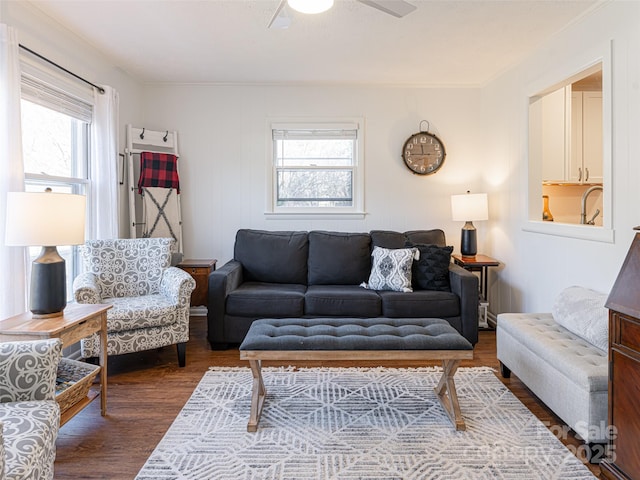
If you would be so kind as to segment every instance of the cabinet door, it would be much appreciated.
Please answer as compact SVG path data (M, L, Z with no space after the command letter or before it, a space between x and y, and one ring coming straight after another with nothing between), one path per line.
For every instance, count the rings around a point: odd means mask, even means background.
M541 110L540 114L541 120L541 133L542 147L541 151L542 161L542 175L543 181L566 181L566 175L565 169L566 161L566 123L565 116L566 98L565 93L566 89L564 87L543 97L541 101Z
M602 116L602 93L593 91L577 91L571 93L571 111L569 169L569 180L573 182L590 183L602 183L603 179Z
M603 181L603 150L602 137L603 133L602 102L602 93L585 91L582 96L583 142L583 164L585 175L584 181L591 183L595 182L600 183Z
M583 182L585 178L583 163L583 100L581 91L575 91L570 93L571 103L569 108L570 114L570 121L569 132L570 130L569 163L568 167L569 173L569 180L572 182Z

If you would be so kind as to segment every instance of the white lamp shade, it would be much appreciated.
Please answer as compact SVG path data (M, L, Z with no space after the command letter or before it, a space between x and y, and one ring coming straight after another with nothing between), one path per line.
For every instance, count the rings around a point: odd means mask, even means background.
M321 13L330 9L334 5L334 0L288 0L288 5L295 10L302 13L311 14Z
M82 195L47 192L8 192L7 197L6 232L5 245L10 246L62 246L83 244L85 236L86 197Z
M482 193L478 194L472 194L452 195L451 198L452 220L457 221L476 221L488 220L488 201L486 193Z

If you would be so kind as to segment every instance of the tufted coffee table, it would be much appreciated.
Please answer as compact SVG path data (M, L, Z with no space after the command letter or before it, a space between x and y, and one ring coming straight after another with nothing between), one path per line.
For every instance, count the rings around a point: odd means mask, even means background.
M457 430L467 429L460 411L453 377L461 361L465 359L473 359L473 346L445 320L433 318L305 318L263 319L254 321L240 347L240 359L249 361L253 377L253 382L250 417L247 428L248 432L256 432L266 395L261 368L261 360L284 361L309 360L329 361L346 360L441 360L443 364L443 374L435 390L440 402Z

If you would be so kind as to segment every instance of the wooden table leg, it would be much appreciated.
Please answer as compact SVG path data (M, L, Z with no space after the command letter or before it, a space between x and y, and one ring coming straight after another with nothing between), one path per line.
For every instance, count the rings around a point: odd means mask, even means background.
M251 403L250 418L247 427L247 432L253 432L257 431L258 425L262 411L266 393L261 372L261 360L249 360L253 378L253 382Z
M442 406L457 430L466 430L466 426L460 410L457 394L454 381L454 376L461 360L451 360L443 360L443 374L435 390Z
M99 355L99 363L101 367L100 375L101 395L101 415L105 417L107 410L107 363L108 358L107 351L107 314L105 310L101 315L100 345L101 344Z

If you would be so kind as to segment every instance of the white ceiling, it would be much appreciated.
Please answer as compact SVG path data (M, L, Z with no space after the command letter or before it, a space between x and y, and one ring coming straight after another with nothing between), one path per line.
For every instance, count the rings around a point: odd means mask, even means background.
M316 15L295 14L290 28L283 30L266 28L280 0L47 0L30 2L113 59L118 66L144 82L200 83L367 84L446 86L481 86L517 63L543 41L594 7L600 0L409 0L418 9L404 18L396 18L354 0L338 0L330 11Z

